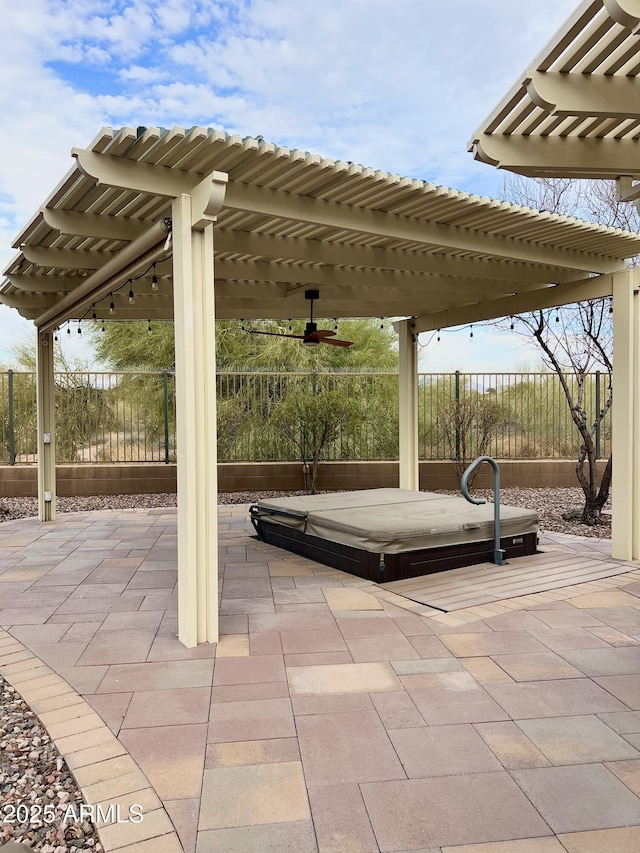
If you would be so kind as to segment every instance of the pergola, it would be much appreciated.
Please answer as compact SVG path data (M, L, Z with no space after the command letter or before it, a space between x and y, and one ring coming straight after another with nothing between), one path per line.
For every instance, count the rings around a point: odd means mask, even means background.
M624 259L640 252L639 235L527 209L267 143L197 127L188 131L178 128L103 129L87 149L73 149L74 165L13 243L20 252L7 267L0 300L36 323L37 335L39 515L43 521L54 518L56 489L53 360L53 331L68 319L174 319L176 344L179 638L187 646L218 640L215 318L290 318L307 316L306 287L320 290L319 317L406 317L398 322L400 365L400 486L418 489L417 380L417 336L419 332L612 294L619 319L631 299L631 276ZM134 302L129 302L130 281L135 280Z
M640 0L584 0L519 78L473 136L468 147L477 160L530 177L555 177L616 180L619 200L640 203L640 94L637 77L640 72ZM639 270L632 270L626 278L617 276L614 285L614 370L615 400L613 410L613 556L626 559L640 559L640 450L637 437L640 433L640 308L637 295L640 288Z

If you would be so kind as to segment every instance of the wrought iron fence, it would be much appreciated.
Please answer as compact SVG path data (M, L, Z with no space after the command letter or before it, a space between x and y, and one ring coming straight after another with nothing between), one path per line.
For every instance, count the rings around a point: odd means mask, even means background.
M489 455L505 459L550 458L576 458L581 439L574 425L556 373L505 373L477 374L456 372L449 374L419 374L419 438L421 459L448 459L485 438ZM371 461L398 458L398 375L384 372L285 373L262 371L258 372L220 372L217 377L218 404L218 454L220 461L281 461L297 459L296 448L282 437L273 417L280 403L290 394L314 395L333 391L357 401L362 415L356 427L340 434L327 448L326 459ZM58 462L175 462L175 378L173 373L91 372L55 373L56 455ZM0 371L0 463L36 462L36 384L33 372ZM607 399L606 376L595 373L586 378L584 407L591 420ZM608 413L595 435L598 456L609 456L612 423Z

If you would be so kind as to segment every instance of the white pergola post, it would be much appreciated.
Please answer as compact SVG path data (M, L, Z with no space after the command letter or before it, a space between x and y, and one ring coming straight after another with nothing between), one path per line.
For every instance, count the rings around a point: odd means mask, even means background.
M218 565L216 388L213 224L209 223L197 230L193 228L192 197L182 194L173 204L173 280L176 362L176 409L178 520L178 639L189 648L201 643L218 641Z
M638 446L640 423L640 391L638 384L640 377L640 314L638 290L640 283L640 269L615 273L613 281L614 370L613 375L612 438L613 470L612 477L612 557L623 560L640 559L640 450Z
M37 331L36 367L37 421L38 479L38 512L40 521L49 521L55 519L56 509L55 431L55 394L54 371L53 336L51 332L43 332Z
M418 362L416 337L410 329L411 320L404 320L397 323L395 327L399 334L399 486L404 489L419 490L418 427Z

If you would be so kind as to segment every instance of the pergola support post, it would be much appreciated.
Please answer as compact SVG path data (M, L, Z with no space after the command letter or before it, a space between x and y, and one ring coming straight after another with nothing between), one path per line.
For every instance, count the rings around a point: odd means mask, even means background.
M192 197L185 194L175 200L172 207L176 376L177 489L178 493L178 638L188 649L201 643L218 641L218 562L216 386L213 223L197 229L193 228Z
M411 320L404 320L394 325L399 335L399 488L419 491L418 428L418 363L416 338L411 329Z
M37 331L36 363L37 432L38 470L38 516L41 521L50 521L55 518L56 510L55 427L55 393L54 370L53 333Z
M638 384L640 377L640 311L638 291L640 284L640 270L635 269L614 274L613 282L614 370L613 374L612 439L613 468L612 477L612 558L625 560L640 559L640 449L637 444L640 427L640 391Z

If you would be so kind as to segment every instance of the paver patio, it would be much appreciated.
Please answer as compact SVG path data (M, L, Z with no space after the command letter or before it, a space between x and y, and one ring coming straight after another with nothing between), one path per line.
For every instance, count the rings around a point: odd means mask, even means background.
M42 719L75 774L89 803L141 804L146 815L140 824L107 824L99 830L106 849L129 853L238 853L273 851L280 853L432 853L583 853L640 850L640 567L627 563L616 576L445 613L253 539L245 507L220 507L221 637L219 645L186 650L176 639L176 516L167 509L73 514L46 524L27 519L0 526L0 673L18 689ZM606 542L553 535L542 542L557 552L611 562Z

